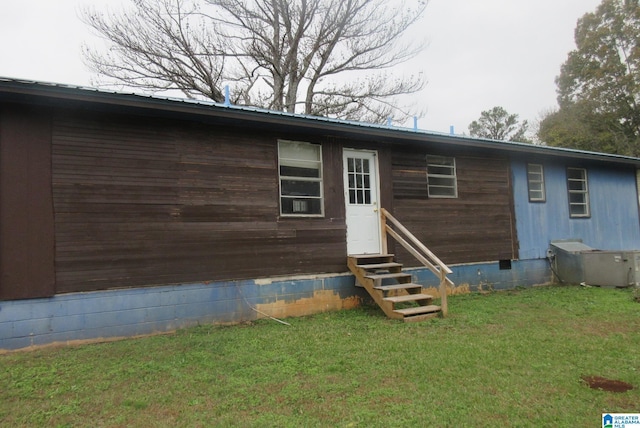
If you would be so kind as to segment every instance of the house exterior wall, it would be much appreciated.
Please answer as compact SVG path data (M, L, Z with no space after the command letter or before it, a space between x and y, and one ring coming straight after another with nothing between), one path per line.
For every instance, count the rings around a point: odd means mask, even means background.
M4 107L0 105L0 299L8 299L49 296L55 292L53 207L51 189L51 122L49 113L46 109L23 106Z
M343 147L374 149L379 155L381 202L447 263L463 263L518 258L514 251L515 236L511 213L509 163L507 158L434 148L388 149L376 142L280 132L255 132L250 129L222 128L192 122L62 110L53 115L52 138L53 194L55 221L56 293L208 281L225 281L300 274L340 273L346 271L346 233L343 190L342 151ZM280 138L321 144L323 159L324 216L320 218L279 216L277 143ZM456 157L458 197L454 199L427 198L426 182L426 154L443 154ZM407 171L419 179L405 183L402 192L397 186ZM399 247L399 259L408 264L417 263Z
M393 183L393 215L444 262L450 264L517 259L515 226L512 213L509 159L505 156L491 153L476 153L466 150L421 147L410 150L396 150L392 156L392 176L389 181ZM438 155L454 157L456 166L457 198L429 198L427 191L427 155ZM394 249L403 263L413 266L418 262L397 244Z
M499 263L470 263L450 266L453 273L447 276L456 284L455 289L449 291L453 293L464 293L479 290L483 291L506 290L515 288L549 284L553 281L552 273L546 260L540 259L532 259L528 260L513 260L508 269L501 269ZM432 274L428 269L420 268L415 268L405 270L413 275L412 282L420 284L432 295L439 296L439 279Z
M364 289L355 286L353 274L332 274L325 275L249 280L210 282L60 294L47 298L0 301L0 352L58 343L67 344L100 341L135 336L169 332L176 329L206 323L233 323L249 321L268 316L279 318L308 315L332 310L349 309L370 298ZM467 292L474 289L493 290L542 284L551 280L545 260L514 261L511 270L499 270L497 263L481 263L452 266L452 279L458 286L454 292ZM415 268L406 270L413 275L413 282L421 284L437 297L438 281L428 269Z
M285 317L351 307L366 297L347 272L345 209L342 162L343 147L377 151L382 204L453 269L452 279L462 291L480 288L498 289L546 283L552 279L544 256L550 239L581 238L588 244L603 249L638 249L640 238L634 168L609 168L600 163L588 165L591 218L569 220L566 184L566 161L545 161L547 203L533 204L527 200L526 160L510 158L507 150L493 143L481 149L474 141L440 140L433 136L360 128L325 130L309 119L284 126L279 117L248 111L241 114L214 108L194 111L181 105L120 105L116 95L109 106L92 104L93 93L76 102L36 99L38 107L13 99L0 106L0 350L59 342L100 339L163 332L203 322L242 322L266 315ZM278 139L322 144L324 215L320 217L283 217L279 206ZM456 158L457 198L428 197L426 155ZM425 268L409 268L415 282L436 290L437 280ZM414 259L391 241L391 249L406 266L414 266ZM269 121L255 120L256 115L268 116Z
M353 276L344 274L331 276L295 277L270 280L225 281L210 283L198 283L62 294L47 298L0 301L0 350L10 350L55 343L67 343L77 341L95 341L166 332L203 323L234 323L254 320L269 315L275 317L300 316L332 310L349 309L359 304L366 292L354 286Z
M346 271L346 256L342 160L343 147L378 151L382 203L449 264L516 258L514 227L512 223L508 159L503 155L481 154L426 143L403 148L385 146L381 141L337 138L329 135L253 131L249 128L218 127L196 121L171 119L65 107L40 107L36 116L26 106L12 105L4 116L3 148L21 147L24 152L39 147L45 161L33 165L21 164L13 169L39 178L38 187L47 210L38 205L39 223L50 226L47 246L33 239L31 247L38 249L50 276L43 292L40 280L25 280L22 287L4 286L4 298L19 299L107 289L216 281L226 281L300 274L340 273ZM324 213L323 218L286 218L279 215L277 142L280 138L321 144L323 157ZM427 198L426 157L429 153L456 157L458 197L454 199ZM399 259L410 265L416 262L398 246ZM5 186L17 188L24 180L3 180ZM32 197L27 188L13 193L26 200ZM9 230L15 229L15 216L2 224ZM12 241L5 254L16 254L17 243ZM37 157L26 154L19 158L28 163ZM30 216L24 216L23 223L33 221Z
M56 284L58 292L86 291L112 288L257 278L272 276L346 271L346 252L341 147L328 141L322 142L325 213L323 218L281 217L279 211L277 142L279 138L303 139L298 135L261 133L245 129L223 129L196 123L71 111L57 112L53 122L53 186L56 239Z
M575 162L561 162L545 160L531 160L532 163L542 164L544 168L546 202L529 202L527 182L527 161L518 158L512 162L513 185L516 221L518 233L520 259L545 258L550 241L564 239L581 239L586 244L596 249L609 250L625 250L640 249L640 220L638 212L638 194L636 186L636 173L634 168L615 167ZM591 215L587 218L571 218L569 212L566 167L586 168L587 172Z

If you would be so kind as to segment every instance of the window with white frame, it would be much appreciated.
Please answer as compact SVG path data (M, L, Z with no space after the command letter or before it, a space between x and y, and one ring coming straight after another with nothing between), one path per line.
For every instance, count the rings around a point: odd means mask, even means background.
M457 198L457 184L455 158L451 157L427 155L427 166L428 196L435 198Z
M570 217L590 217L589 196L587 174L586 168L567 168L567 182L569 198L569 207Z
M280 211L282 216L323 216L323 211L322 154L320 145L302 142L280 140L278 145L280 195Z
M544 173L543 165L537 164L527 164L527 171L528 193L530 202L545 202L546 200L545 192Z

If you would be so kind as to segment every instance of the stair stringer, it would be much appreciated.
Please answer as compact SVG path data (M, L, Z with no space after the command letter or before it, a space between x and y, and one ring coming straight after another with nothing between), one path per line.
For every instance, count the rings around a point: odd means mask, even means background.
M367 272L358 266L356 261L353 257L348 257L348 267L355 276L357 280L367 291L377 304L383 311L387 317L394 319L404 319L404 316L394 311L394 305L388 301L384 301L384 295L383 291L375 289L375 280L367 277Z

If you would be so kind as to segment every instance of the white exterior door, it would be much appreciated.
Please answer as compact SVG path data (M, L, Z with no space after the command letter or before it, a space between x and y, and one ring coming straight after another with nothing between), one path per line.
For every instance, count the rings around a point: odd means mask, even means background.
M347 254L373 254L380 253L380 223L378 197L378 169L376 152L347 149L343 150L343 161L347 235Z

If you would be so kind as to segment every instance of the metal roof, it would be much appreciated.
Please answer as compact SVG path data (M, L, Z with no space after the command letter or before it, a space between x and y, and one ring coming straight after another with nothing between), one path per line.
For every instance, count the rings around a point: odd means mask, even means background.
M334 133L347 136L374 137L392 144L423 143L429 142L461 147L468 147L534 155L589 160L631 165L640 167L640 158L565 148L471 137L418 129L360 122L277 111L254 107L220 103L210 101L114 91L66 84L0 77L0 100L24 102L67 103L86 103L105 106L134 108L170 115L213 118L240 124L250 122L257 125L285 126L302 131L319 131L327 134Z

